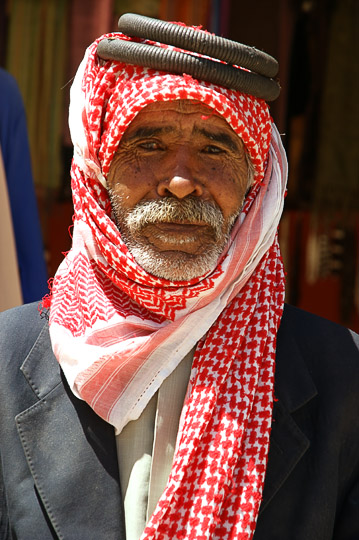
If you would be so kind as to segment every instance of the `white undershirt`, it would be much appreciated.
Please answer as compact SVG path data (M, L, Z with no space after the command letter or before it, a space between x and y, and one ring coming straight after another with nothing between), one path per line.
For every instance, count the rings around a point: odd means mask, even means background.
M165 488L172 465L180 417L190 375L194 351L193 349L182 361L169 377L162 384L158 391L148 404L138 419L128 423L116 438L121 488L124 502L126 533L126 540L139 540L147 522L154 510Z

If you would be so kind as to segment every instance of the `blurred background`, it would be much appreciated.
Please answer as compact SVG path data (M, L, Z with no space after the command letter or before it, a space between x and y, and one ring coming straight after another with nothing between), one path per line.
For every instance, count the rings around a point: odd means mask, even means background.
M285 211L280 230L280 241L287 274L287 301L359 331L359 193L358 138L359 113L358 102L359 0L129 0L9 0L2 3L0 9L0 65L15 78L24 103L30 148L33 181L40 221L47 277L52 277L71 243L69 231L72 221L72 208L69 174L72 150L67 124L70 85L87 46L100 34L117 30L117 20L122 13L131 12L189 24L198 25L223 36L264 50L279 60L282 91L279 99L270 105L272 115L283 137L289 160L289 186ZM19 213L12 209L14 222Z

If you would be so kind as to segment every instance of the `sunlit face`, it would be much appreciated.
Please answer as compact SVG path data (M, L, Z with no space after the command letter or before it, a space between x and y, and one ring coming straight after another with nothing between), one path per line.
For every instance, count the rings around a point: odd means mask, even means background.
M148 105L137 115L124 134L111 165L107 180L115 219L123 239L139 265L152 274L174 281L191 279L200 276L214 268L225 246L232 226L241 209L248 186L248 168L243 143L223 118L201 103L188 100L158 102Z

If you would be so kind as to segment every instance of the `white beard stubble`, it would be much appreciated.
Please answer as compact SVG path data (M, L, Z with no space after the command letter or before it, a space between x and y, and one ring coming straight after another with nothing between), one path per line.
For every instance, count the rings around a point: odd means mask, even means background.
M114 219L124 242L138 264L146 271L152 275L172 281L187 281L202 276L215 268L228 240L230 232L236 219L240 213L240 209L226 221L219 207L213 203L199 200L194 197L187 197L182 200L172 197L138 203L135 207L129 210L124 209L120 198L113 190L109 190L109 196L111 201ZM200 254L191 254L179 250L159 251L153 247L143 233L146 227L162 223L177 222L208 224L208 241L205 250ZM195 239L185 235L179 242L178 238L158 231L156 236L168 245L172 243L181 244L191 243Z

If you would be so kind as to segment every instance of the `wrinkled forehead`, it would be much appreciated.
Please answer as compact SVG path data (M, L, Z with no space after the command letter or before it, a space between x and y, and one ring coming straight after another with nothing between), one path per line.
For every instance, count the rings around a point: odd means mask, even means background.
M174 111L179 114L183 114L183 115L195 113L197 112L209 116L217 116L218 118L222 118L220 114L215 110L208 105L198 100L194 99L177 99L179 100L157 101L153 102L145 105L141 111L138 114L150 113L155 112L160 113L164 111Z
M211 130L214 132L222 133L223 138L228 139L229 144L235 150L243 147L243 143L240 137L234 131L222 115L207 105L197 100L181 99L172 101L159 101L148 104L142 109L138 113L130 123L124 133L123 138L127 138L139 132L142 134L152 134L160 132L165 135L170 132L180 131L181 127L189 127L192 131L197 133L202 130Z

